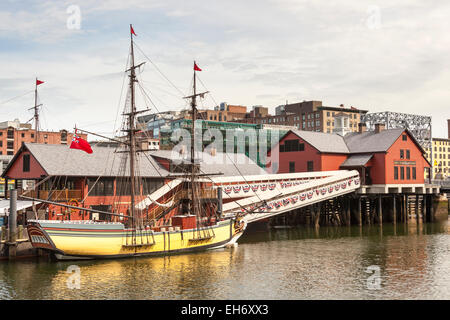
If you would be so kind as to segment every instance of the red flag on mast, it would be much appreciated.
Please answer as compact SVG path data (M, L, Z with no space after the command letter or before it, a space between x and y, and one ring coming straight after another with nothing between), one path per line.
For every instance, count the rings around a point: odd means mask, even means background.
M76 134L76 132L75 131L70 147L72 149L77 149L82 150L88 153L89 154L93 153L93 152L89 143Z
M36 80L36 86L44 83L45 82L37 79Z
M137 36L135 32L134 31L134 30L131 24L130 25L130 30L131 34L135 35L136 36Z
M203 70L199 68L195 62L194 63L194 70L197 71L201 71Z

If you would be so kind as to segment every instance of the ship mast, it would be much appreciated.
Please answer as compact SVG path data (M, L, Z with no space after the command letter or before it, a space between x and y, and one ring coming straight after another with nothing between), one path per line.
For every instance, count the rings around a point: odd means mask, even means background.
M195 181L197 174L197 168L195 164L195 122L197 119L197 115L198 109L197 111L196 97L198 96L202 97L209 91L196 94L196 63L194 60L194 68L193 91L193 95L186 97L191 99L192 128L191 139L191 173L190 177L191 181L191 214L196 215L198 218L200 212L197 201L196 196L197 190Z
M137 82L136 73L136 69L145 63L140 64L135 66L133 35L135 35L134 31L131 24L130 24L131 64L130 68L126 71L130 71L129 79L130 78L129 84L130 90L131 105L129 113L124 113L125 116L128 116L128 129L124 129L123 131L128 132L129 157L130 179L131 186L130 199L131 197L130 206L130 215L133 219L134 227L137 228L136 210L135 206L137 189L136 191L136 175L135 170L136 158L136 132L138 131L135 126L136 114L141 113L136 110L135 99L135 82Z
M38 143L39 141L39 111L38 109L41 104L39 106L37 103L37 92L38 80L36 77L35 88L35 101L33 109L34 109L35 128L35 143Z
M192 102L191 101L192 113L192 123L191 146L191 192L192 192L191 196L191 200L192 208L191 206L192 214L197 216L198 210L195 196L196 192L195 183L195 176L196 172L195 167L195 146L194 148L195 140L195 122L197 117L196 98L196 71L194 67L193 91ZM195 67L195 60L194 65Z

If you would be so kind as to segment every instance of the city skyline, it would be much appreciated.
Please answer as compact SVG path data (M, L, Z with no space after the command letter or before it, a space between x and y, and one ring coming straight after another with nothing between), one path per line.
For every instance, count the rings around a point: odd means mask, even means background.
M141 81L150 94L155 105L149 105L153 112L183 109L187 103L181 98L187 94L192 76L192 66L195 59L203 71L197 73L211 94L199 108L211 108L223 101L246 106L263 105L273 114L277 105L308 100L321 100L327 106L352 106L374 112L390 111L433 116L433 137L447 138L446 119L450 118L448 103L449 94L445 87L450 75L445 59L450 47L446 17L450 11L450 6L446 2L435 1L435 6L422 2L382 1L375 5L368 1L349 1L325 6L304 1L230 2L191 2L187 4L177 1L103 1L99 4L92 1L10 1L0 4L0 34L1 44L0 108L4 121L19 118L23 123L32 117L33 95L35 77L46 82L39 87L40 101L43 105L42 128L50 130L71 129L75 125L100 132L112 132L112 126L120 116L124 101L121 91L129 46L129 23L133 24L136 34L137 62L146 62ZM160 70L171 82L160 75ZM148 107L141 101L140 108Z

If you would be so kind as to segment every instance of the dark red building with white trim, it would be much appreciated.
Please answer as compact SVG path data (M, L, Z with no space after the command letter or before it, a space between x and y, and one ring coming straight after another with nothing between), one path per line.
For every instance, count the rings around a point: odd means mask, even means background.
M348 169L354 169L359 171L363 185L425 184L424 171L431 166L427 160L425 151L407 129L398 129L384 130L383 126L377 126L375 131L354 132L341 136L337 134L291 130L285 135L275 147L279 153L278 173L317 171L324 171Z

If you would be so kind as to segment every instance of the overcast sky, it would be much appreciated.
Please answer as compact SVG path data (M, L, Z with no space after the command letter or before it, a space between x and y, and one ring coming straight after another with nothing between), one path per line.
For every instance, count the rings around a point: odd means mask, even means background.
M202 102L203 107L213 108L214 104L225 101L231 104L268 106L271 112L280 104L319 99L327 106L352 106L373 112L392 111L433 116L433 137L447 137L446 119L450 118L450 30L450 2L402 0L376 1L354 0L341 1L263 0L227 1L109 0L33 1L1 0L0 8L0 121L18 119L24 122L32 118L33 95L35 76L46 82L39 86L40 101L43 105L42 128L51 130L70 129L75 125L90 130L106 133L113 131L119 108L123 107L122 83L129 50L129 23L133 24L137 37L136 62L147 62L140 77L155 106L150 105L153 111L181 110L187 106L182 96L188 93L192 78L192 65L194 58L203 71L198 73L202 82L212 94ZM142 100L138 100L140 109L147 107ZM171 81L165 80L160 71Z

